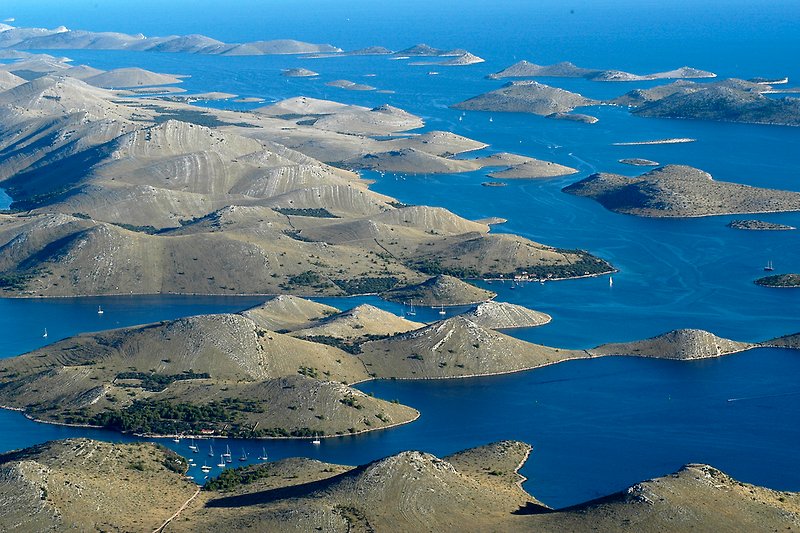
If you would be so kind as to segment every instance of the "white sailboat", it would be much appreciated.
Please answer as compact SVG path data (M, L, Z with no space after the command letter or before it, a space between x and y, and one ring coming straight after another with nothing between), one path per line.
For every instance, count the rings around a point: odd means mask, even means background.
M244 462L248 460L248 456L245 450L243 448L242 450L242 454L239 458L240 462Z
M764 271L773 271L774 269L772 260L768 261L766 266L764 267Z
M229 464L232 463L232 458L229 446L226 446L226 453L224 454L225 462Z
M47 338L48 337L48 333L46 328L45 327L44 332L42 336L43 338Z
M208 466L204 461L204 465L201 467L201 471L205 473L207 473L211 471L212 467Z
M314 445L320 445L321 443L321 441L318 436L317 438L315 435L315 438L310 442Z
M411 300L410 303L410 307L408 311L407 310L407 315L411 316L415 316L416 314L413 303L413 300Z
M262 448L262 455L257 458L262 461L267 461L268 459L267 452L266 454L265 448Z
M445 315L446 313L446 312L443 305L440 307L439 314L440 315Z
M191 443L188 447L192 452L197 453L198 451L198 449L194 442L194 438L192 438L191 441Z
M98 309L97 314L99 315L103 315L104 313L104 312L101 306L98 306Z
M214 456L213 445L210 444L209 447L209 454L208 452L209 457L213 457Z
M609 279L609 287L613 287L613 277L610 276Z
M225 466L225 462L223 457L221 454L220 458L220 462L217 466L221 468L224 468Z

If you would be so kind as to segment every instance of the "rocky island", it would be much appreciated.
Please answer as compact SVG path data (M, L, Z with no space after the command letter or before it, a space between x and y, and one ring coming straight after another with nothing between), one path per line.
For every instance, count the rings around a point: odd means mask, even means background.
M786 274L773 275L760 278L755 281L756 284L766 287L779 288L796 288L800 287L800 274L794 273L788 273Z
M800 193L760 188L714 180L711 175L696 168L679 165L667 165L633 178L614 174L602 173L592 175L563 189L567 193L592 198L611 211L639 216L656 217L693 217L737 213L760 213L790 211L800 211Z
M626 158L624 159L620 159L619 162L625 164L635 166L659 166L658 162L646 159L638 158Z
M698 119L731 122L796 126L800 125L800 99L795 97L773 98L764 95L770 91L770 86L737 79L730 79L704 84L687 81L678 81L671 84L650 89L638 89L608 102L631 107L633 114L646 117Z
M597 105L602 102L588 98L576 93L553 87L533 81L517 81L508 83L499 89L478 96L450 106L455 109L481 111L530 113L545 116L555 113L567 113L578 107Z
M796 229L795 227L787 225L774 223L758 220L734 220L727 224L727 227L734 229L744 230L765 231L787 231Z
M594 81L620 82L643 81L661 79L696 78L711 78L717 75L713 73L685 66L674 70L643 75L633 74L617 70L604 70L590 69L579 67L570 62L562 62L550 65L537 65L526 60L522 60L506 68L486 77L493 79L543 77L585 78Z

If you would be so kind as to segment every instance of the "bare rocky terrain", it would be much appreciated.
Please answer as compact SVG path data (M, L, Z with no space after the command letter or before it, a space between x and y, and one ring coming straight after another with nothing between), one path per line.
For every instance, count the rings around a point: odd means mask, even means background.
M393 377L411 379L449 378L506 373L530 369L571 359L588 357L587 352L546 347L525 342L479 325L462 316L457 316L430 325L420 329L381 340L367 342L362 345L359 357L375 377Z
M495 293L480 288L447 275L439 275L431 278L419 284L389 291L382 296L387 300L409 304L429 306L450 305L464 305L487 301L495 297Z
M117 50L228 55L232 56L253 55L325 53L342 52L339 48L326 44L316 44L293 40L258 41L243 43L227 43L202 35L147 37L141 34L133 35L111 32L99 32L80 30L71 30L63 26L52 29L40 28L15 27L4 24L0 36L0 48L13 48L24 50L86 49L95 50Z
M721 338L707 331L692 329L685 329L672 331L649 339L630 342L604 344L588 351L592 356L611 355L626 355L644 357L655 357L664 359L691 360L722 356L750 349L759 345L751 343L739 342Z
M520 487L523 477L517 472L531 454L531 447L523 442L503 441L476 447L443 458L417 451L406 451L357 467L329 464L307 459L291 459L227 470L202 490L181 477L187 465L181 457L149 443L115 444L72 438L0 455L0 528L6 531L76 530L85 531L315 531L511 531L614 531L649 532L672 531L790 531L800 527L800 495L742 483L709 465L689 464L673 474L644 481L615 494L561 510L552 510Z
M796 229L796 228L792 226L751 219L752 220L734 220L726 225L732 229L762 231L784 231Z
M197 434L205 430L220 435L244 437L301 437L344 434L376 430L411 421L419 415L414 409L365 395L347 384L372 379L441 379L500 374L531 369L572 359L616 355L688 360L717 357L761 346L797 347L789 337L759 344L731 341L700 330L677 330L651 339L605 345L589 350L570 350L537 345L511 337L495 330L542 325L551 320L548 315L508 303L484 302L468 312L427 325L397 316L365 304L344 312L296 297L282 296L238 314L205 315L72 337L4 361L0 374L0 405L21 410L33 418L63 424L88 424L138 434Z
M772 91L772 86L736 79L729 79L710 83L698 83L681 80L668 85L643 90L638 89L609 102L631 107L634 114L646 117L698 119L719 121L796 126L800 125L800 99L794 97L772 98L764 95Z
M592 198L611 211L634 215L652 217L693 217L726 214L761 213L800 210L800 193L754 187L728 182L714 180L710 174L692 167L679 165L668 165L650 171L637 177L630 177L606 173L594 174L563 189L566 193Z
M0 529L11 532L72 531L152 531L158 528L198 491L198 486L182 476L188 467L187 461L165 448L148 443L132 444L116 444L85 439L71 439L52 442L0 455Z
M641 81L661 79L698 78L711 78L716 76L714 73L684 66L674 70L643 75L639 75L617 70L601 70L578 67L570 62L563 62L551 65L539 65L523 60L496 73L488 75L489 79L548 77L584 78L594 81L620 82Z
M136 293L265 294L337 295L381 292L422 281L430 270L471 278L486 274L486 254L499 257L491 266L504 275L537 267L556 278L606 271L611 267L583 252L563 252L513 236L490 234L488 226L470 223L442 209L403 205L392 198L374 193L357 173L323 163L318 157L334 163L398 149L424 153L429 169L451 164L453 154L485 147L482 143L444 132L386 139L380 136L419 127L422 119L389 105L369 108L298 97L243 113L196 107L180 101L140 99L89 85L80 79L50 73L28 82L8 78L10 88L0 93L0 181L14 199L11 213L0 216L0 286L6 294L33 296ZM522 166L534 160L500 153L470 165Z
M450 106L455 109L478 111L511 112L529 113L546 116L556 113L567 113L578 107L600 104L600 102L566 90L553 87L534 81L515 81L507 84L500 88Z
M489 301L478 305L472 310L463 315L471 321L483 327L493 329L504 329L532 327L548 324L552 319L550 315L518 305L505 302Z

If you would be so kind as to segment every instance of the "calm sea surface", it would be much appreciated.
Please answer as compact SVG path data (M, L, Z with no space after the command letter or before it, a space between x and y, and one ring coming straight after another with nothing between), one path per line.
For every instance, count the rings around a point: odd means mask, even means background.
M213 2L70 2L68 12L61 2L7 0L0 9L0 18L17 17L17 25L79 28L149 34L203 33L226 41L289 38L331 43L349 49L378 44L397 49L421 42L444 48L464 47L488 61L468 67L422 67L378 57L307 59L296 57L224 57L118 52L63 51L77 62L105 69L134 65L158 71L192 75L183 85L190 91L221 91L276 100L300 94L369 106L389 103L426 118L426 129L450 130L491 144L490 151L512 151L573 166L582 173L554 180L510 182L505 188L482 188L486 171L440 176L372 175L375 190L409 203L443 206L467 218L500 216L510 220L493 231L517 233L554 246L588 249L619 267L612 289L605 278L517 286L488 284L502 299L544 311L555 317L549 325L512 333L524 340L578 349L655 335L674 328L697 327L737 340L756 341L800 331L800 291L765 289L752 284L770 259L778 272L800 271L798 232L744 232L724 227L734 216L681 220L653 220L612 214L591 200L564 195L559 189L597 170L636 175L640 170L617 163L619 158L636 157L697 166L721 180L800 191L797 157L800 128L635 118L622 109L604 106L587 110L601 120L593 126L518 114L459 113L447 106L503 84L483 77L521 59L544 63L568 60L581 66L651 72L687 65L717 72L720 76L800 78L795 52L800 48L800 8L796 2L615 3L611 6L541 2L467 3L455 10L447 3L396 2L380 8L375 2L232 2L223 10ZM490 378L424 382L389 381L362 384L360 389L416 407L423 416L414 424L374 434L328 440L317 448L303 441L231 442L233 455L259 456L264 446L271 458L301 455L354 465L412 447L441 454L500 439L520 439L534 444L534 453L523 469L529 491L552 506L570 505L676 469L686 462L708 462L741 479L782 489L800 490L800 384L800 353L762 348L717 360L686 363L621 357L571 362L530 372ZM0 357L10 357L72 334L203 313L237 311L261 302L259 298L150 296L43 300L0 300ZM123 441L121 435L32 423L16 412L0 411L0 451L72 435ZM544 79L548 83L599 99L654 84L595 83L584 80ZM325 86L323 82L343 78L374 85L393 94L353 92ZM613 142L692 137L694 144L612 147ZM343 309L368 301L398 313L402 307L367 297L324 300ZM320 79L287 79L279 76L280 69L300 66L320 72ZM800 214L758 215L761 219L800 227ZM253 105L222 102L215 105L245 109ZM186 442L165 444L187 454ZM197 460L210 459L204 442ZM416 318L439 319L434 311Z

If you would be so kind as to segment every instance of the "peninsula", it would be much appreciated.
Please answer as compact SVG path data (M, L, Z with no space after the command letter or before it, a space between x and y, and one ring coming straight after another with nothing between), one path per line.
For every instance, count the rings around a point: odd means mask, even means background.
M465 313L430 324L419 323L365 304L345 311L292 296L279 296L239 314L204 315L71 337L20 356L5 359L0 374L0 405L25 412L30 418L54 423L97 426L127 433L157 435L209 433L218 436L265 438L332 436L378 430L413 421L419 415L414 409L369 396L347 385L371 379L439 379L494 375L528 370L573 359L616 355L688 360L720 356L773 344L746 343L723 339L702 330L678 330L646 340L604 345L588 350L570 350L533 344L501 333L500 329L538 326L551 321L548 315L515 305L495 302L481 303ZM461 285L460 280L438 280L431 285Z

